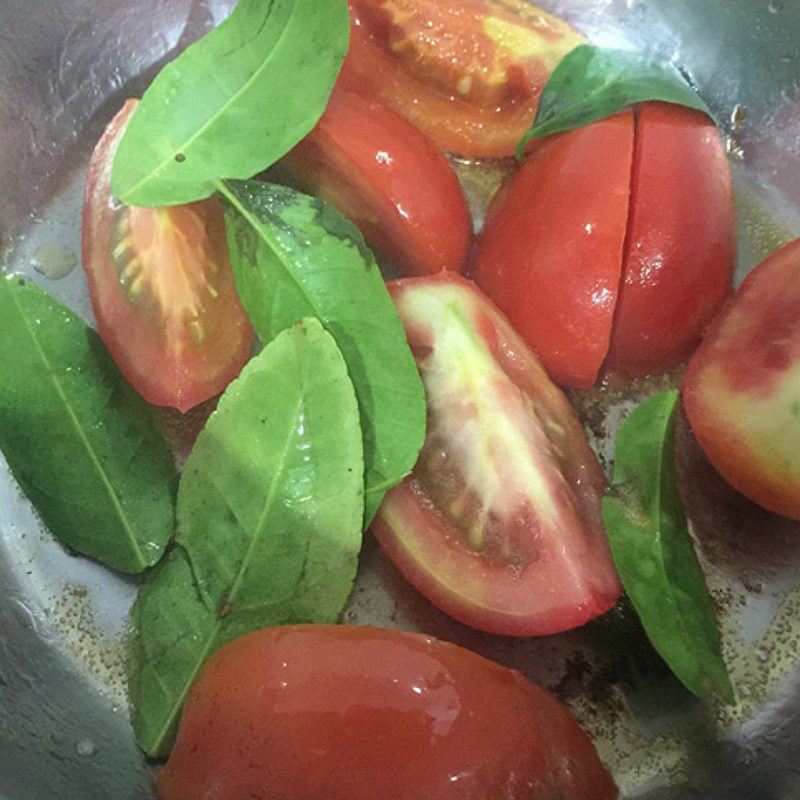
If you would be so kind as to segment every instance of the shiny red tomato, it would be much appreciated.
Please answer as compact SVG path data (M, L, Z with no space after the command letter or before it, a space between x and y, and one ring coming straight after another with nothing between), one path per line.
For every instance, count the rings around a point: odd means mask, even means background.
M584 38L567 24L522 0L350 0L352 27L351 46L339 81L342 88L382 101L399 111L446 150L472 157L509 157L534 120L539 98L550 72L566 53L582 42Z
M646 103L636 110L636 146L631 194L631 214L625 257L624 272L605 371L631 377L672 368L689 356L731 289L736 251L736 220L730 171L722 143L714 124L699 111L662 103Z
M714 322L690 363L683 386L685 409L693 430L706 454L717 469L734 488L759 505L784 516L800 520L800 240L796 240L766 260L751 273Z
M622 260L629 215L630 181L634 144L633 112L626 113L536 142L525 164L496 198L490 209L475 260L475 278L483 290L497 303L542 361L550 376L561 385L584 388L594 384L608 352L622 269Z
M83 209L83 259L98 330L123 374L148 402L185 411L222 391L246 363L253 333L237 295L228 258L225 227L221 206L213 200L173 207L149 208L119 206L110 195L110 171L116 147L136 106L136 101L128 101L106 130L92 155Z
M600 762L590 741L563 706L520 674L464 650L420 635L378 629L328 626L299 626L261 630L228 644L209 661L191 691L170 761L156 779L161 800L362 800L542 800L559 797L574 800L609 800L617 795L614 783Z
M549 634L579 626L611 608L622 592L604 533L600 507L605 479L571 405L508 322L471 282L444 273L436 277L399 281L390 287L425 385L428 401L428 433L420 458L411 476L388 494L371 529L402 573L432 602L461 622L492 633L526 636Z
M283 162L305 190L331 203L360 227L369 244L386 257L406 275L420 275L446 270L459 271L463 269L471 245L472 221L458 179L446 158L424 134L389 108L340 91L334 95L325 114L316 128Z
M582 388L593 385L601 373L631 377L670 369L687 357L730 290L735 258L735 219L730 172L715 125L699 112L668 104L650 103L611 118L534 143L526 163L496 200L478 246L474 270L477 281L511 319L560 385Z

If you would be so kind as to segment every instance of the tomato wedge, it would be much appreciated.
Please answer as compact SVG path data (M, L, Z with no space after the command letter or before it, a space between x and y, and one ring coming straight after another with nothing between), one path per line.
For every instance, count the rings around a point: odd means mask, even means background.
M608 352L622 272L622 264L629 214L631 172L634 147L634 114L628 112L535 143L524 165L492 202L475 260L475 280L498 305L537 354L552 378L560 385L585 388L594 385Z
M684 405L694 433L713 465L734 488L754 502L776 513L800 520L800 240L796 240L774 254L751 273L714 322L690 363L683 386Z
M121 207L110 195L110 171L116 147L137 104L130 99L114 119L95 148L90 164L83 209L83 262L99 332L126 378L148 402L185 411L220 393L246 364L253 333L239 300L228 259L225 226L221 208L215 200L163 208Z
M340 79L340 87L386 103L423 130L442 148L465 157L510 157L535 117L538 101L549 74L564 55L583 41L583 37L566 23L521 0L350 0L352 26L351 45Z
M610 118L532 143L527 161L495 199L476 251L474 270L476 281L509 317L560 385L578 388L592 387L601 375L629 378L674 368L689 355L731 288L735 258L736 225L730 171L715 125L699 111L663 103L646 103Z
M516 332L474 285L456 276L445 275L400 281L390 287L424 381L428 398L428 436L413 475L389 493L373 525L375 536L403 574L431 601L461 622L492 633L526 636L550 634L578 626L611 608L622 592L605 537L599 504L605 488L604 476L572 407Z
M704 331L731 290L736 253L736 219L731 176L722 142L714 124L700 111L656 102L641 105L636 111L636 147L631 186L631 212L620 293L605 371L629 377L670 369L687 358L698 345Z
M171 758L156 780L161 800L245 800L250 797L271 800L535 800L566 798L577 800L611 800L618 792L590 742L565 707L522 675L463 649L424 636L396 631L339 626L296 626L261 630L228 644L208 662L191 692Z
M468 207L456 175L446 158L427 137L404 118L386 107L346 93L336 92L316 129L282 161L303 189L331 203L358 225L370 245L406 275L422 275L446 270L461 271L465 265L471 243L472 223Z

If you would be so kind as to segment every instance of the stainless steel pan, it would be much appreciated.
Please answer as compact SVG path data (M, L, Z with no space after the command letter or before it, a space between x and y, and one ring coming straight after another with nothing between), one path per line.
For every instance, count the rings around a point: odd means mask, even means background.
M591 733L628 798L795 800L800 797L800 539L798 527L759 511L732 493L713 473L684 427L679 448L685 493L722 618L725 648L741 696L736 708L707 708L687 696L643 645L637 625L621 610L579 632L543 640L513 641L477 634L443 617L404 584L373 544L368 542L346 621L420 629L460 643L531 674L566 698ZM90 310L80 267L62 278L78 258L81 192L88 155L103 126L125 96L139 93L158 64L224 17L232 3L214 0L0 0L0 256L6 269L25 272L89 319ZM5 800L140 800L150 797L149 772L132 739L125 699L122 633L135 584L63 551L44 530L8 474L0 456L0 799ZM716 110L729 136L741 219L740 276L781 242L800 233L800 0L556 0L541 4L564 15L602 44L629 42L680 62ZM633 397L655 389L656 380L623 395L606 390L576 397L602 456L609 458L612 432Z

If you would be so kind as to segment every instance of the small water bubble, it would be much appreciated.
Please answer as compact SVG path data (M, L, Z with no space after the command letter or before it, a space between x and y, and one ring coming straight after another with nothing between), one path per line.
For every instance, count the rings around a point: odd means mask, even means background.
M33 254L31 261L33 267L41 275L54 280L61 279L69 275L75 268L78 260L75 252L70 248L50 243L40 245Z
M76 746L76 750L79 755L87 757L95 756L97 749L95 744L92 740L87 738L79 741Z
M757 652L757 659L763 663L767 663L770 658L770 650L766 647L761 647Z
M785 9L786 0L770 0L768 7L768 11L773 14L777 14Z

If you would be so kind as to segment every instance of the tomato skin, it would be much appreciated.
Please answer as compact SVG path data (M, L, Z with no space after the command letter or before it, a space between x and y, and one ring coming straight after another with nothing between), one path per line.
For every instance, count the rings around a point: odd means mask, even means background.
M603 800L616 796L615 784L600 763L592 745L564 707L521 675L463 649L419 635L378 629L337 626L296 626L261 630L228 644L209 661L192 689L171 758L156 780L161 800L226 800L250 798L269 800L462 800L500 796L509 800L543 800L550 797Z
M583 41L583 37L566 23L521 0L350 0L352 28L351 47L338 83L344 89L388 104L424 131L443 149L468 157L502 158L511 156L534 119L540 94L550 73L564 55Z
M428 400L428 434L417 465L409 478L389 492L372 526L373 533L396 566L417 589L441 609L463 623L490 633L523 636L547 635L579 626L612 608L622 592L605 537L600 508L606 481L570 404L506 320L471 282L444 273L434 277L397 281L389 286L425 383Z
M92 154L84 199L82 244L84 265L98 331L125 377L146 400L154 405L173 407L183 412L218 394L239 374L249 355L253 332L236 292L228 256L224 218L221 207L214 199L170 208L147 209L119 206L110 195L110 173L116 146L137 104L130 99L110 124Z
M337 92L317 128L281 162L299 181L303 189L331 203L360 227L368 242L392 261L407 275L421 275L445 270L462 271L471 245L472 223L468 207L456 175L446 158L427 137L404 118L386 107L346 93Z
M636 108L636 147L631 195L631 216L622 282L606 370L629 377L671 369L684 360L698 344L704 330L731 290L736 252L736 222L730 168L715 124L699 111L668 104L652 102Z
M786 517L800 520L800 316L800 240L796 240L774 254L751 272L711 325L702 343L690 361L683 385L683 400L688 419L701 446L714 466L731 486L756 504Z
M581 388L595 384L609 347L622 270L622 260L629 214L630 180L634 143L634 123L631 111L532 143L527 161L493 201L477 248L473 273L478 284L505 313L559 385Z

